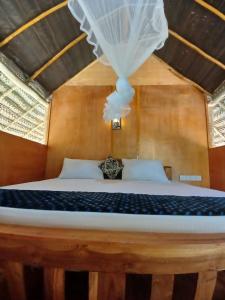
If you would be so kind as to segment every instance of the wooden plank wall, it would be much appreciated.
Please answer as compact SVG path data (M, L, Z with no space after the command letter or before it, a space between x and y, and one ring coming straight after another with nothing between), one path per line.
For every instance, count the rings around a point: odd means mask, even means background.
M213 148L209 149L209 164L210 172L211 188L220 190L225 191L225 146L221 147Z
M91 159L103 159L110 154L116 157L155 159L161 159L165 165L173 166L173 179L178 180L179 175L201 175L204 180L197 185L209 186L208 144L207 139L205 104L203 94L190 85L161 85L137 87L135 99L132 104L132 111L128 117L122 120L122 131L112 131L109 123L105 123L102 118L102 113L106 97L111 93L112 87L70 86L65 85L55 92L52 107L49 140L49 147L46 172L46 178L52 178L59 175L64 157Z
M47 150L47 146L42 145L37 143L8 134L0 131L0 186L27 182L31 181L35 181L44 179L46 160Z
M165 165L172 166L173 170L173 179L178 180L180 175L201 175L204 180L196 185L209 186L208 147L207 135L206 114L203 94L196 89L190 86L185 87L163 86L153 86L151 87L144 87L141 89L140 102L140 138L139 153L140 157L145 158L162 159Z
M63 87L55 93L52 104L49 134L48 153L46 172L47 178L51 178L59 175L64 157L88 159L103 159L111 152L111 146L110 123L106 124L105 123L102 117L102 111L105 100L105 96L111 92L111 87L93 88L69 87Z

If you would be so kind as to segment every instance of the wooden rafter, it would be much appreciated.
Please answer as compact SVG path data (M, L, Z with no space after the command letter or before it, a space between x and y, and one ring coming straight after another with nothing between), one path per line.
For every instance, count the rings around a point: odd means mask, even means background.
M81 41L87 36L86 33L82 33L81 35L71 42L66 46L58 53L53 57L45 64L39 69L31 76L31 79L35 79L42 73L51 65L67 52L70 49L76 45Z
M170 35L171 35L189 47L197 52L206 59L211 62L215 64L221 68L225 70L225 65L221 62L215 58L208 54L204 51L189 41L178 34L172 30L169 30Z
M16 37L29 28L40 21L48 16L53 13L62 8L66 6L68 1L66 0L53 7L37 16L36 17L25 24L12 33L3 40L0 43L0 48L6 45L7 44Z
M225 21L225 15L217 9L208 3L203 0L195 0L195 2L202 6L206 9L210 11L211 12L216 15L224 21Z

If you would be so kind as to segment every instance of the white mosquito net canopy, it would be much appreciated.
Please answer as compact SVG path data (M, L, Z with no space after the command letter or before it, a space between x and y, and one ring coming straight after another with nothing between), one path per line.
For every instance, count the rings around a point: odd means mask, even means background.
M87 33L87 41L94 46L94 54L104 63L112 66L119 78L116 84L116 91L108 96L104 111L104 120L118 119L127 115L130 110L130 104L135 93L128 81L128 77L138 69L156 49L160 49L163 45L168 36L168 27L164 11L164 7L163 0L69 0L68 4L69 8L73 15L81 23L81 30Z

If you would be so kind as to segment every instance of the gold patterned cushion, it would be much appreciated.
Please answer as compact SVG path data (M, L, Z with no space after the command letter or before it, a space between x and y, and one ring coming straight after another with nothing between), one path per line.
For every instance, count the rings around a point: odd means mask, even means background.
M121 171L122 171L124 166L122 164L121 160L115 159L111 156L109 156L106 160L99 165L99 167L102 171L106 178L112 179L116 179Z

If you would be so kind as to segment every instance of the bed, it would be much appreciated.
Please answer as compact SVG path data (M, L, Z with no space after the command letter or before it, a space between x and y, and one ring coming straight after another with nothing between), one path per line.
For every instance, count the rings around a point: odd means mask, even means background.
M217 280L217 272L225 269L225 215L167 215L141 214L82 211L50 210L16 208L0 206L0 262L5 272L10 291L11 299L23 300L27 299L24 278L24 265L41 266L44 270L45 299L60 300L65 299L65 271L87 271L89 275L89 300L119 300L128 299L126 293L126 274L151 274L151 291L148 299L155 300L172 300L174 292L174 280L176 274L185 274L198 273L198 279L193 300L212 300ZM225 193L171 181L164 183L145 181L77 179L53 179L5 187L0 190L15 193L27 191L31 192L43 191L73 193L110 194L129 195L174 196L183 198L204 199L210 201L216 198L220 203L225 202Z
M133 214L94 212L59 211L39 210L29 209L29 215L27 209L21 209L1 207L0 212L1 223L47 227L75 228L84 229L107 230L113 230L137 232L197 233L225 233L225 216L204 216L160 215ZM184 197L189 197L193 196L202 197L218 197L225 198L225 192L216 191L210 189L193 186L177 182L160 183L148 181L103 180L73 179L52 179L41 181L5 187L5 189L22 190L36 190L78 192L115 193L119 193L159 195L174 195Z

